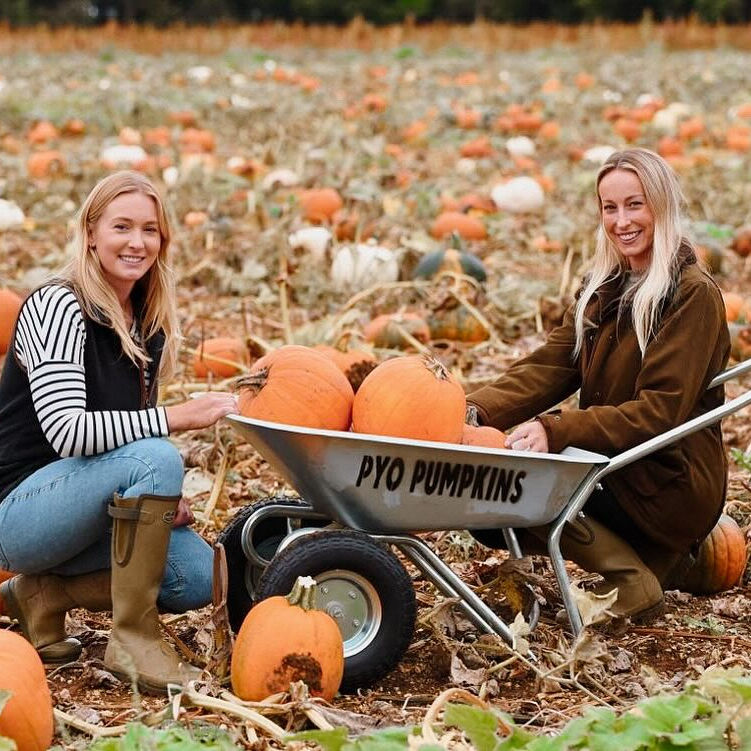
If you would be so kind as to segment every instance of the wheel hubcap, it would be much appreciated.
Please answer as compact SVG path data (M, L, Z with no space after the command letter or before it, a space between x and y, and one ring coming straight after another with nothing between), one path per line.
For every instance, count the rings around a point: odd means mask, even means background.
M369 581L355 572L344 570L329 570L315 576L317 584L316 607L326 612L334 618L342 634L345 659L362 651L372 642L379 630L382 618L382 611L380 599L376 590Z

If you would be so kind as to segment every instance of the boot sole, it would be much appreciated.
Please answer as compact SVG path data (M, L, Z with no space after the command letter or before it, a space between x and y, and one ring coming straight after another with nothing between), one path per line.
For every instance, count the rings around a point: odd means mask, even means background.
M664 599L662 599L654 605L647 608L629 617L633 625L648 625L665 613L665 604Z
M152 695L164 696L168 694L167 685L153 683L139 676L136 680L136 684L139 690L145 693ZM124 683L132 684L132 677L129 673L107 666L105 662L106 669L113 675Z
M9 616L19 624L24 636L34 647L43 663L47 665L59 665L76 661L82 652L82 646L75 638L69 637L61 641L39 647L36 647L28 636L28 628L19 602L14 593L13 580L11 579L0 584L0 596L5 604ZM70 648L67 652L63 652L59 654L54 654L54 648L62 644L68 644Z

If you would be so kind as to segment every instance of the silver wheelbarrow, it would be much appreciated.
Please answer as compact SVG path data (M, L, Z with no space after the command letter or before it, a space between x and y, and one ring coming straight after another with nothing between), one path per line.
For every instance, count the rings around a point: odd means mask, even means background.
M559 540L565 523L575 518L603 477L750 404L750 391L725 404L614 457L570 447L558 454L512 451L299 427L234 416L226 419L300 494L270 498L244 506L219 536L227 554L229 577L228 608L232 627L237 630L254 601L289 592L298 575L313 575L318 583L317 606L337 619L344 640L345 670L341 691L348 692L373 683L394 667L409 646L415 625L416 603L412 580L392 548L396 549L447 597L455 598L469 619L483 632L496 634L512 645L514 638L510 627L415 533L448 530L501 530L511 556L523 556L514 529L551 525L546 546L573 634L581 632L582 620L571 594ZM751 360L723 372L710 383L709 389L751 370ZM539 612L534 600L526 619L535 627Z

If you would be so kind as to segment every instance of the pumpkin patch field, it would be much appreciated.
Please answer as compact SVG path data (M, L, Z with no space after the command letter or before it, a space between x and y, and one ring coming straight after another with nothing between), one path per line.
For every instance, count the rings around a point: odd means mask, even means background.
M660 152L679 174L686 198L687 227L700 260L724 294L734 364L751 356L751 29L682 22L660 25L646 21L636 26L396 26L377 29L359 20L342 29L271 25L173 31L105 26L95 31L0 28L0 355L6 357L15 317L24 297L66 262L76 209L98 179L123 166L148 173L167 200L183 338L177 375L160 386L162 404L177 403L201 391L238 389L244 414L306 426L464 443L496 450L504 436L463 427L464 394L492 381L510 362L536 348L562 319L592 258L598 211L593 185L598 166L614 150L637 144ZM543 555L515 561L462 530L421 534L458 575L500 613L509 613L533 591L541 605L541 621L531 633L517 620L515 650L478 631L457 606L407 565L417 597L417 625L409 647L394 670L360 692L312 691L300 682L259 701L253 649L268 657L284 647L285 629L265 622L261 643L243 637L243 678L231 675L232 639L224 604L162 619L165 630L187 660L206 668L204 680L172 701L134 693L103 667L110 615L72 611L67 630L85 645L80 661L46 669L55 716L54 742L67 751L82 749L97 735L118 737L133 721L167 728L172 721L220 730L240 749L282 748L285 732L346 726L353 735L389 727L436 723L450 691L503 713L531 732L551 734L595 706L624 710L659 692L681 690L714 667L751 675L751 414L743 409L722 422L730 469L725 513L700 555L703 568L683 589L666 593L666 613L649 626L590 628L578 642L555 616L562 603L549 562ZM294 490L228 423L215 428L173 435L186 463L184 495L194 510L194 528L213 544L245 505ZM459 731L438 724L423 736L450 748L473 747ZM751 377L726 383L728 398L751 388ZM434 399L447 407L427 418L418 408ZM0 603L0 634L16 630ZM579 584L597 578L570 567Z

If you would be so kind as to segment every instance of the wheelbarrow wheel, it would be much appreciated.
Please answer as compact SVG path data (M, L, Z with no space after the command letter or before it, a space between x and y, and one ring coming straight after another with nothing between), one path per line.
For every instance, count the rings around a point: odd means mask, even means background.
M317 583L316 606L334 617L343 636L345 664L341 692L350 693L372 684L390 671L400 660L412 639L416 615L416 599L412 582L405 568L390 550L364 533L351 530L316 531L292 542L277 553L261 577L258 590L261 599L275 595L287 595L299 575L313 576Z
M217 537L217 541L224 545L227 560L228 578L227 607L230 624L236 634L253 603L258 597L258 584L264 569L247 558L242 546L243 529L251 514L261 509L282 503L291 508L289 516L280 515L267 518L258 523L253 533L253 545L259 556L267 561L272 559L283 539L295 528L301 526L317 526L327 523L308 519L296 519L294 515L294 507L305 511L311 507L304 500L286 496L273 496L249 504L241 508Z

